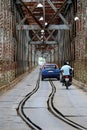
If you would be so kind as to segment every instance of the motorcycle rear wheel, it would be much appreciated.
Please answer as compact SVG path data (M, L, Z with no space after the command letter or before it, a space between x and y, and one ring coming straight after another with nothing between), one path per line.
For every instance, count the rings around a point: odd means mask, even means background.
M66 87L67 90L69 86L67 81L65 85Z

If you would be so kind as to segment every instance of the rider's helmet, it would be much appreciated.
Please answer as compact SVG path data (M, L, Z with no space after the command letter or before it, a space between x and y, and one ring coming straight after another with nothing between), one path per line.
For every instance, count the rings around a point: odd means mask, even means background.
M63 65L69 65L69 62L67 61L63 63L65 64Z
M67 62L64 62L64 65L67 65Z

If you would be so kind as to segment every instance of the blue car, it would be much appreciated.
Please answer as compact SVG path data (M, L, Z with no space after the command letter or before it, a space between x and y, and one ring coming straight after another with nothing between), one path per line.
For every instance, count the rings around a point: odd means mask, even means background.
M42 67L41 72L41 80L43 80L47 78L57 78L55 79L60 80L60 71L57 65L58 64L46 64Z

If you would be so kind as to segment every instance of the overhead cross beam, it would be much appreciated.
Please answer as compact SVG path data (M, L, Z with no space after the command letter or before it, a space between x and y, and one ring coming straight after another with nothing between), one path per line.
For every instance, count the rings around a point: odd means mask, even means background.
M52 18L51 18L46 26L47 29L50 24L51 22L52 24L52 22L57 15L59 15L65 24L66 23L67 23L65 19L62 17L61 17L60 13L63 8L64 8L67 3L67 0L65 0L65 1L59 10L57 10L55 6L54 6L50 0L47 0L48 2L55 12L55 13Z
M56 34L58 30L69 30L70 28L70 26L67 21L61 13L68 3L66 2L69 0L65 0L63 1L59 0L57 1L58 9L55 5L54 0L52 3L52 0L48 0L44 1L45 0L39 0L39 2L35 1L30 0L32 1L30 2L31 1L17 0L21 2L20 3L22 11L24 11L25 17L21 20L20 24L16 26L17 30L24 30L29 31L31 32L31 36L29 42L31 44L43 44L41 43L50 44L56 44L58 43L57 39L55 35ZM42 8L37 8L37 3L39 3L40 1L43 5L44 6L42 10ZM43 21L39 21L39 18L43 15L44 20ZM26 20L28 21L28 25L23 25L25 21ZM60 24L60 20L62 20L64 24ZM44 30L44 33L42 34L41 35L41 30ZM56 15L58 18L59 19L55 19ZM45 21L46 23L47 21L47 25L45 25ZM51 12L52 14L52 19L51 16ZM46 21L45 20L46 17ZM43 24L44 22L44 26ZM57 24L58 22L58 26ZM48 12L45 12L46 11ZM55 24L52 24L53 23ZM41 38L42 37L44 38Z
M31 41L28 43L36 45L39 44L43 44L43 41ZM58 43L55 41L45 41L45 44L51 45L56 44Z
M41 33L41 28L37 25L17 25L16 29L17 27L17 30L29 30L33 31L34 35L30 40L29 42L32 44L41 44L44 42L42 41L41 40L41 39L39 35L40 31ZM68 28L67 26L63 24L64 25L51 25L46 29L44 30L48 32L49 36L46 38L44 35L45 40L44 43L47 44L53 44L51 43L56 44L57 44L56 38L55 38L53 34L55 32L53 31L60 30L64 30L62 29L67 30L69 30L69 26ZM48 41L51 36L54 41ZM38 40L37 41L33 41L36 37Z
M25 7L28 12L33 18L40 27L41 28L43 28L42 24L41 24L33 14L29 8L27 8L27 7L22 0L20 0L20 1L24 7Z
M20 25L20 24L16 26L16 29L19 30L41 30L41 28L37 25ZM58 30L63 30L63 29L65 30L69 30L69 26L71 25L68 26L64 24L60 24L62 25L49 25L49 27L44 29L47 30L55 30L53 29Z

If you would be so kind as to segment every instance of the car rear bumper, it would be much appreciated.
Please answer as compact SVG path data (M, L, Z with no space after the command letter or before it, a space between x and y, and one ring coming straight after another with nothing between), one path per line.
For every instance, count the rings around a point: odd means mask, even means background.
M49 74L42 74L42 77L45 78L59 78L61 76L58 74L51 74L53 75Z

